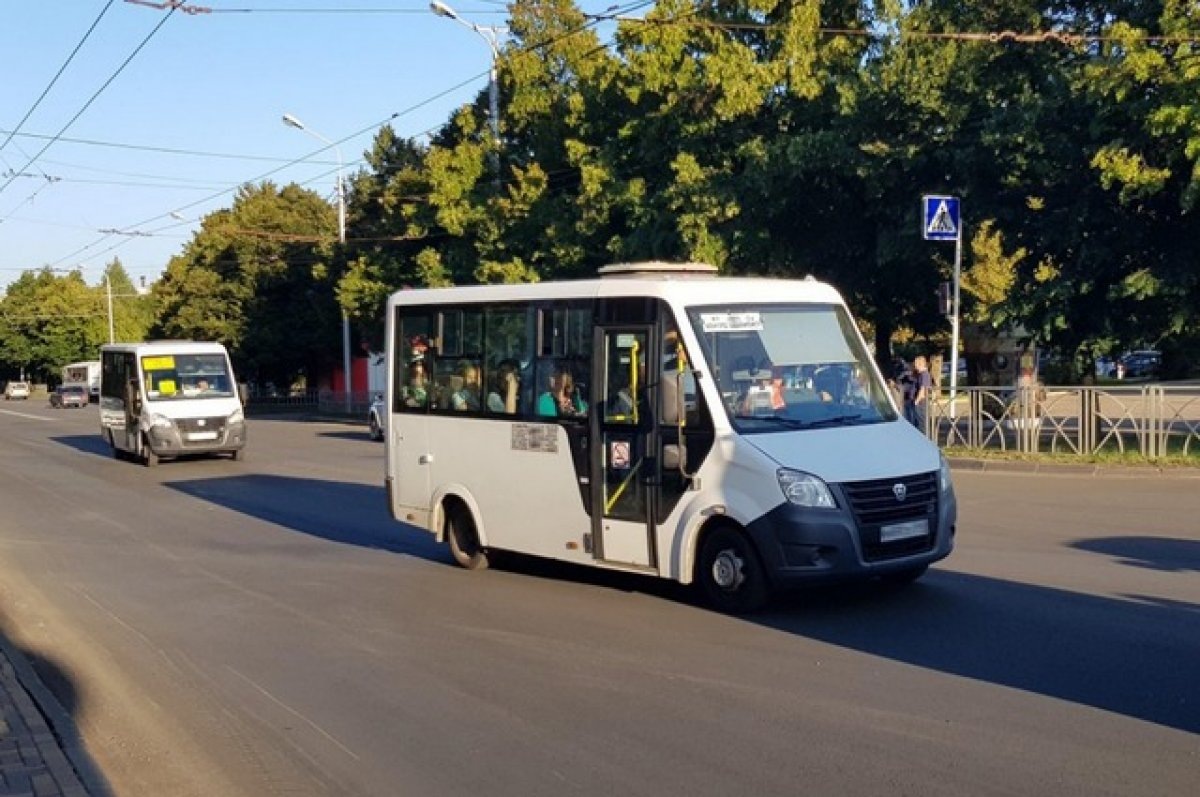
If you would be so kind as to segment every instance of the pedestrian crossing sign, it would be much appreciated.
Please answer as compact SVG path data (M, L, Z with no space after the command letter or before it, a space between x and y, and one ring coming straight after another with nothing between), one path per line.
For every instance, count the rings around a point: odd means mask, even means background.
M960 213L960 205L957 197L927 195L923 197L923 235L926 240L958 240L961 232Z

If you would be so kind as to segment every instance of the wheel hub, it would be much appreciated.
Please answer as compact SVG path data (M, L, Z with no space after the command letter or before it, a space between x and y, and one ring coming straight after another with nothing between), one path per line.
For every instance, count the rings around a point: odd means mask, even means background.
M743 561L734 550L726 549L718 553L714 560L712 568L712 577L717 586L726 591L736 591L745 580Z

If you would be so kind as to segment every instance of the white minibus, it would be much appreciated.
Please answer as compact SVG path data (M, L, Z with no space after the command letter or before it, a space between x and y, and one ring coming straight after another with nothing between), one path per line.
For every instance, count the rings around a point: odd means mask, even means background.
M247 437L242 401L225 346L214 342L160 341L141 343L108 344L101 347L100 421L102 435L117 458L134 458L151 467L161 459L193 454L229 453L235 460L242 458Z
M705 265L647 263L610 266L588 281L403 290L390 295L387 308L386 485L392 517L425 528L447 543L455 559L466 568L486 567L489 552L503 550L695 583L713 606L733 613L762 607L776 589L847 579L914 580L953 549L957 506L947 463L933 443L902 418L840 294L819 281L723 277Z

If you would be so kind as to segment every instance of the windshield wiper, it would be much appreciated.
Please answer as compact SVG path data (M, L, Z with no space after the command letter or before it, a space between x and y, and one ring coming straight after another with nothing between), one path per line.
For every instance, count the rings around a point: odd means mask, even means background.
M777 415L763 415L741 414L735 414L733 417L738 420L765 421L772 421L786 426L790 428L798 429L805 428L808 424L800 420Z
M842 425L857 420L862 417L861 413L848 414L838 415L812 420L805 425L810 428L835 425Z

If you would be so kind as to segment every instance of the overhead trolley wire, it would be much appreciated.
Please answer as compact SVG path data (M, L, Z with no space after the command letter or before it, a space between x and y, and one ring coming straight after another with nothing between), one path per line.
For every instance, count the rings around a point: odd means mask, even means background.
M41 94L21 119L8 134L0 146L0 152L4 149L49 93L107 13L116 0L109 0L64 62Z
M88 109L95 101L124 70L156 34L174 13L174 6L139 44L104 83L93 94L80 109L26 164L15 172L21 172L33 165ZM14 174L4 183L0 187L0 195L17 178Z

